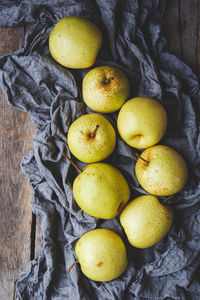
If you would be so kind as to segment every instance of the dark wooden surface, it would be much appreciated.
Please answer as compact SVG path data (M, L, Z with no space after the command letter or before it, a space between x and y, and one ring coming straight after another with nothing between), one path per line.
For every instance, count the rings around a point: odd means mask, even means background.
M198 0L167 0L167 9L165 19L166 22L165 29L167 41L168 41L169 51L177 56L189 65L190 65L194 72L199 72L200 56L200 37L199 39L200 31L199 21L200 9L200 5Z
M30 259L31 251L34 247L31 243L32 213L30 205L30 200L31 194L28 180L22 172L20 166L21 159L32 147L32 138L35 128L28 115L12 108L3 100L3 92L0 90L0 153L1 184L0 193L0 280L0 300L8 300L13 298L14 286L14 282L19 277L20 273L26 266ZM0 28L0 55L11 52L16 50L24 39L26 27L17 27L15 28Z
M38 221L32 215L30 204L30 198L31 194L27 179L20 169L20 163L22 158L32 147L32 137L35 129L28 115L12 108L3 101L3 94L0 90L0 162L1 176L0 180L1 184L0 195L0 290L0 300L9 300L13 298L14 286L14 282L19 276L21 271L24 269L31 257L36 256L39 248L41 235ZM167 7L165 32L168 42L170 52L176 55L192 67L195 72L199 73L200 62L199 1L197 0L167 0ZM15 51L23 40L27 29L26 27L16 27L14 28L0 28L0 55ZM30 234L36 232L36 240L34 234Z

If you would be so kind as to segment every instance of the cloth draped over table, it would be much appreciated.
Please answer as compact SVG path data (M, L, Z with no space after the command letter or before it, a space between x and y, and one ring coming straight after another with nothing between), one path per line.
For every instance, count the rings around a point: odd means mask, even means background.
M39 257L28 264L17 283L17 292L19 299L72 299L76 300L107 299L200 299L200 282L199 278L200 250L200 165L199 106L200 94L199 81L190 68L175 56L168 53L166 41L163 35L165 1L151 0L88 0L82 1L74 0L6 1L0 4L0 26L14 26L34 22L34 24L26 35L25 41L16 52L0 57L0 81L7 102L14 107L28 113L37 127L33 140L34 148L22 159L22 169L29 178L32 191L31 205L34 213L39 217L42 230L42 240ZM119 221L119 217L107 221L93 218L84 213L76 204L73 197L72 186L76 173L62 155L63 151L70 155L66 142L66 137L70 124L81 115L92 112L84 104L81 93L82 79L89 69L79 70L70 70L59 65L50 56L47 39L39 39L44 35L49 34L57 21L67 15L75 15L87 17L99 27L103 35L103 44L94 66L107 65L117 66L127 74L131 87L131 97L146 96L159 100L166 108L168 115L168 127L166 135L160 143L171 146L183 155L189 168L189 179L185 188L168 201L174 211L175 217L174 223L167 237L153 247L143 250L132 247L128 242ZM75 260L74 246L79 237L86 232L97 227L108 228L119 234L124 241L128 251L129 266L122 276L110 282L100 283L89 280L82 273L78 265L67 275L66 270ZM134 151L118 135L116 148L112 155L105 161L117 167L124 175L128 181L131 189L131 199L145 192L139 186L134 173L135 158ZM106 116L116 129L117 112ZM75 160L81 168L85 165Z

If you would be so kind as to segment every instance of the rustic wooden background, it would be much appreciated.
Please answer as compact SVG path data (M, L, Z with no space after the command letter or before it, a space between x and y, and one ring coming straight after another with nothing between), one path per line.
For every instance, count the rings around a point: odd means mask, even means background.
M28 181L20 168L20 163L22 158L32 147L32 138L35 128L28 115L12 108L3 100L3 94L0 89L0 167L1 171L0 186L0 276L0 300L7 300L13 299L14 287L15 280L19 278L21 272L26 266L30 259L36 258L40 244L41 238L39 223L31 212L30 201L31 194ZM200 61L199 2L198 0L167 0L167 7L165 32L168 42L170 52L176 55L192 67L193 71L198 73L200 69ZM15 51L24 39L26 33L31 25L11 28L0 28L0 55Z

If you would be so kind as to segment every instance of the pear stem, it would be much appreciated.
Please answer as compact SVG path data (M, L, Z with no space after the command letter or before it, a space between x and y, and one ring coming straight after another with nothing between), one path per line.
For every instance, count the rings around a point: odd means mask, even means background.
M104 81L104 84L109 84L110 83L110 79L108 78L107 77Z
M82 170L69 158L64 152L63 155L74 167L79 173L82 173Z
M164 204L169 200L175 196L173 195L172 195L168 197L163 200L163 204Z
M99 127L99 125L96 125L96 127L94 131L90 134L90 138L94 138Z
M47 35L41 36L40 39L44 39L49 37L50 35L49 34Z
M137 153L136 152L136 156L140 159L147 163L148 165L149 162L142 157Z
M69 267L69 269L67 271L68 274L74 266L78 263L80 262L77 260Z

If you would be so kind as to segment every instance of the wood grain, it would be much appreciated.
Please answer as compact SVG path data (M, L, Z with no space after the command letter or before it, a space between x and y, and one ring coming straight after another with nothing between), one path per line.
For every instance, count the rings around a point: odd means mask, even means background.
M12 28L5 28L1 27L0 30L0 37L1 35L0 44L0 55L4 55L5 54L10 53L17 50L20 44L24 39L25 34L24 33L24 27L22 26L18 27Z
M198 39L197 50L197 62L198 74L200 74L200 5L199 3L198 14L198 36L197 41Z
M30 197L31 195L28 180L22 172L20 167L21 159L32 147L32 136L35 129L28 115L12 108L3 100L3 93L1 89L0 94L0 156L1 181L0 196L0 228L1 232L0 247L0 299L8 300L12 299L14 290L14 281L19 278L20 273L25 267L29 261L30 257L30 244L31 246L30 234L32 215L30 204ZM15 28L0 28L0 55L15 51L24 38L24 27L17 27Z
M169 47L169 51L174 54L180 58L192 68L194 72L198 72L198 57L199 31L199 0L168 0L167 3L167 10L165 18L166 23L165 25L166 35L168 42Z
M199 11L199 1L193 0L179 0L180 9L179 7L180 15L180 24L181 24L180 28L182 52L182 57L185 62L191 66L194 71L197 71L197 59L198 37L198 25L199 15L198 17Z
M167 8L165 16L165 34L168 44L169 51L175 55L179 57L182 55L181 52L181 41L179 27L179 0L168 0L167 3Z
M42 233L39 220L36 216L36 228L35 237L34 252L34 257L35 259L38 258L41 244L42 238Z

